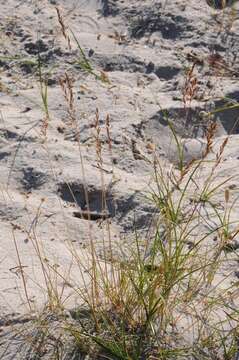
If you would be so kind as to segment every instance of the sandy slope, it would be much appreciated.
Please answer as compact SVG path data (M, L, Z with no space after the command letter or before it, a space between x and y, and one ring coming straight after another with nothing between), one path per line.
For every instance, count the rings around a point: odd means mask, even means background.
M65 0L8 0L0 0L0 25L1 29L0 64L0 227L0 309L2 318L7 314L25 313L29 307L24 294L14 242L15 238L26 277L30 301L33 309L46 301L46 294L39 285L44 283L40 263L34 249L34 242L37 238L51 264L57 264L66 272L72 262L71 243L82 259L87 258L90 232L100 253L102 237L106 234L106 221L100 222L77 218L74 214L85 206L84 185L88 186L91 211L100 219L102 211L102 180L98 165L95 141L96 131L94 127L97 107L99 109L100 135L104 143L103 152L104 183L116 252L122 250L127 237L132 231L136 212L136 227L141 230L147 228L154 212L153 206L145 201L144 192L151 179L152 168L144 158L152 159L152 144L156 147L166 168L176 161L176 149L164 117L164 110L168 111L180 136L186 138L185 149L187 160L201 155L202 141L190 140L195 137L202 138L206 125L201 119L201 112L223 104L222 97L228 97L239 101L238 79L239 75L239 23L238 12L218 13L205 5L205 0L173 1L133 0L129 1ZM220 172L222 179L230 173L236 174L238 169L238 109L217 114L218 137L233 132ZM98 75L103 70L111 83L104 83L83 72L77 64L77 47L73 39L70 51L60 30L55 6L58 6L66 24L74 33ZM66 71L74 78L75 105L85 171L83 175L78 144L68 118L67 107L59 81ZM185 110L182 101L182 87L184 83L184 67L192 64L187 54L193 54L202 62L195 67L199 79L199 90L185 121ZM44 65L42 71L48 74L48 99L50 119L47 131L47 141L43 142L42 129L43 109L36 67L25 59L36 61L39 51ZM223 74L209 66L208 57L214 50L225 60ZM112 141L112 155L108 149L105 122L108 113L110 117L110 130ZM77 277L77 266L73 266L70 277L73 282ZM238 178L235 177L233 190L236 197L239 187ZM75 203L68 185L72 188L76 199ZM72 291L66 287L64 296ZM237 219L237 207L233 216ZM59 288L65 287L59 280Z

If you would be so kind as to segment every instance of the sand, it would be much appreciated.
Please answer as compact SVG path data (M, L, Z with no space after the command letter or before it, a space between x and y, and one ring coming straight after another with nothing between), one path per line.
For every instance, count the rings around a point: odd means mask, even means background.
M87 0L0 0L1 45L0 50L0 256L0 324L3 332L10 319L14 323L29 313L33 315L48 302L41 262L35 246L40 246L41 256L67 276L71 283L79 282L78 267L72 253L76 251L85 266L90 255L90 239L94 241L97 253L102 254L102 239L107 237L107 227L110 223L115 254L127 253L127 247L135 229L145 234L156 211L154 205L144 197L152 183L153 172L151 164L156 150L166 171L178 162L177 149L165 118L165 110L172 121L184 148L186 162L200 157L205 149L204 135L208 119L203 114L225 104L228 97L232 103L239 100L239 17L237 8L218 12L206 5L204 0L193 1ZM237 197L239 189L238 165L239 159L239 108L216 113L213 119L218 123L215 142L215 151L226 135L230 133L230 139L217 175L222 182L229 174L236 175L229 184L233 189L233 197ZM70 32L71 48L63 36L57 15L57 6L68 30L73 32L95 72L103 81L81 69L82 56ZM186 67L190 67L196 59L194 75L198 77L197 92L192 101L182 102ZM60 83L67 73L73 79L74 108L77 130L71 122L68 105ZM48 86L48 126L44 128L46 114L42 100L37 64L40 55L43 75L47 74ZM80 301L70 288L58 277L58 291L63 290L66 308L72 308ZM78 215L87 206L84 188L88 188L91 217ZM238 209L235 204L231 217L238 221ZM16 358L11 348L2 358ZM106 193L107 216L102 205L102 197ZM102 141L101 153L97 152L97 135ZM28 296L27 300L21 273L22 265ZM213 63L212 54L219 56L219 67ZM223 201L224 191L218 195L218 202ZM235 262L229 265L236 271L238 266ZM207 168L201 176L207 176Z

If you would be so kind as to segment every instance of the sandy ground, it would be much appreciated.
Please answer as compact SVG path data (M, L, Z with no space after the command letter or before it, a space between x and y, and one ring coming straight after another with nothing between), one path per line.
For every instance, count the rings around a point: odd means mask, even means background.
M155 148L166 170L177 162L177 151L165 118L165 110L169 114L180 137L183 141L186 161L201 156L205 143L203 136L207 124L202 114L226 103L225 97L239 102L239 17L237 8L218 13L206 5L204 0L193 1L87 0L0 0L0 72L0 279L0 325L5 325L4 318L13 319L29 311L29 301L33 312L47 301L41 262L36 250L39 245L42 256L53 266L58 266L71 282L79 281L77 265L73 253L85 263L89 257L89 243L92 238L98 251L102 252L102 239L107 237L107 227L110 223L115 252L122 253L127 247L128 240L136 227L140 231L147 230L155 211L154 206L145 199L145 193L152 182L152 168L147 160L152 160ZM218 124L215 149L226 134L232 134L217 176L222 180L230 174L236 175L231 184L234 198L238 196L239 108L215 114L215 120ZM82 58L71 34L71 50L62 33L57 16L56 6L60 10L66 26L74 33L97 75L105 77L105 82L96 79L94 75L85 72L80 65ZM197 93L190 105L190 110L186 112L182 92L185 82L185 68L192 65L196 58L195 73L199 79ZM69 110L60 82L66 71L73 80L74 106L78 133L69 119ZM40 56L42 64L42 74L48 78L48 102L49 118L46 138L43 133L45 116L36 62ZM74 306L77 301L70 287L59 277L57 290L64 289L62 296L66 299L71 294L68 307ZM86 207L85 186L88 190L91 218L76 216ZM99 136L102 142L101 159L97 150L96 108L99 112L98 121ZM108 221L104 217L102 205L102 194L106 196ZM27 302L20 269L20 264L24 272L28 296ZM236 205L232 215L237 221L238 209ZM216 64L212 54L217 54L220 65ZM106 130L110 130L111 148ZM223 193L218 195L218 201L223 200ZM107 114L111 125L107 128Z

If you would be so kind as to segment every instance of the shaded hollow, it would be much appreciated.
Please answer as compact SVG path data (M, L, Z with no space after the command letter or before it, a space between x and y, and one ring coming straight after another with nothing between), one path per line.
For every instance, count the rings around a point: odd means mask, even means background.
M205 137L209 123L212 119L205 115L205 108L199 106L194 108L186 109L182 106L180 106L158 111L148 121L144 122L143 129L143 135L149 141L153 142L158 150L160 150L161 155L165 156L169 161L177 165L179 162L179 149L174 135L176 134L178 143L183 144L184 160L185 163L189 163L193 159L200 159L204 150ZM215 136L225 135L227 133L219 120L215 119L218 125L216 131ZM169 125L169 122L172 126L172 129Z
M40 188L43 185L47 182L48 178L48 176L44 173L30 166L22 169L23 176L21 180L22 186L23 184L24 189L28 191Z
M188 109L186 109L183 107L172 107L172 108L159 111L153 115L145 125L145 131L147 135L158 136L161 132L162 136L164 135L172 137L172 133L169 127L169 121L170 121L177 135L184 138L195 138L204 136L208 125L208 119L202 116L202 111L206 109L200 107L196 107Z
M227 94L226 98L215 102L215 108L217 112L216 111L215 118L219 121L220 121L227 134L239 134L239 91L234 91L234 92Z
M108 190L105 192L101 189L96 188L94 185L88 185L85 191L84 184L75 182L69 183L64 182L64 183L59 184L58 188L58 192L63 201L70 203L74 203L78 206L84 211L88 211L98 213L107 212L112 218L115 214L114 204L113 201L113 197L110 191ZM89 203L89 210L87 204L87 196Z

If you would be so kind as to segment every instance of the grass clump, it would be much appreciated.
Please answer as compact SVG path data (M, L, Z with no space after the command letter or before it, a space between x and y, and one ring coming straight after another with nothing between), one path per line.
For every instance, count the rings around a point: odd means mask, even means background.
M148 233L143 235L135 232L134 240L130 242L127 257L114 256L114 246L111 238L110 221L106 215L106 195L100 135L99 112L97 108L94 124L96 157L102 185L102 221L107 222L108 242L103 239L103 259L98 253L89 224L90 252L86 265L75 249L71 248L72 259L79 267L79 284L72 284L58 268L53 266L43 255L37 241L33 240L41 264L49 300L44 315L34 322L30 342L28 338L27 358L34 359L43 358L49 350L53 359L100 359L139 360L168 359L229 360L238 359L239 314L238 309L238 281L232 279L232 271L228 264L233 261L238 261L235 239L239 231L238 223L231 219L232 210L236 203L228 186L233 177L229 176L224 180L218 182L217 176L230 136L225 137L217 150L213 152L216 127L215 123L209 123L205 140L206 147L200 158L185 162L184 149L168 116L165 116L177 149L178 161L176 166L167 167L155 150L151 160L145 159L150 163L153 175L153 182L146 195L155 208L155 215ZM77 143L83 179L85 202L84 219L91 220L87 183L84 168L83 154L73 88L74 80L66 73L59 81L67 107L68 122ZM42 59L38 56L37 65L41 99L45 116L41 133L47 142L47 131L50 120L47 79L44 74ZM79 298L82 305L71 311L64 310L63 291L59 294L54 285L54 279L62 279ZM107 78L95 72L73 32L70 31L80 55L76 62L82 70L107 83ZM194 67L188 72L183 101L186 109L197 94L197 82L193 73ZM57 10L58 19L64 38L71 49L71 39L58 8ZM109 116L105 124L110 155L112 159L112 147ZM23 271L21 270L25 293L31 308ZM223 193L223 198L219 204L216 195ZM229 106L234 109L239 107L237 103ZM22 270L20 255L19 264ZM17 242L15 246L18 254Z
M238 224L230 221L230 215L236 199L230 203L231 192L227 189L223 190L227 182L214 185L215 177L228 141L227 136L212 160L207 158L211 152L215 127L210 125L207 135L207 147L200 160L194 160L186 165L180 157L180 168L175 167L167 173L156 153L152 165L154 172L154 183L149 195L158 212L151 230L146 238L136 233L126 259L112 258L110 263L98 256L92 245L91 270L86 270L85 288L75 288L82 300L82 306L71 312L69 317L65 317L61 323L62 333L70 337L75 353L86 359L118 359L122 360L155 359L236 359L238 352L238 310L237 305L238 281L231 281L231 271L226 264L237 259L233 247L228 251L238 231ZM224 191L224 204L215 203L215 194L220 190ZM201 183L201 175L206 168L208 174Z
M96 294L101 293L102 303L98 303L92 310L95 315L95 334L83 333L112 359L167 359L188 357L202 359L225 359L237 352L238 318L234 298L237 292L237 284L227 283L228 272L218 277L226 262L225 248L234 236L228 230L230 210L226 207L222 213L213 201L214 191L219 189L220 185L204 194L212 179L206 178L206 184L198 188L196 181L198 173L205 164L206 154L203 159L194 162L177 173L165 174L159 163L155 165L155 176L157 188L152 194L152 200L161 212L152 238L145 240L136 238L135 245L132 249L132 256L122 264L116 264L117 279L102 278L102 272L97 287ZM223 144L216 157L215 163L211 163L213 174L216 170L224 147ZM216 227L207 229L208 219L218 220ZM198 201L192 201L192 194L197 190ZM228 202L228 191L225 199Z

